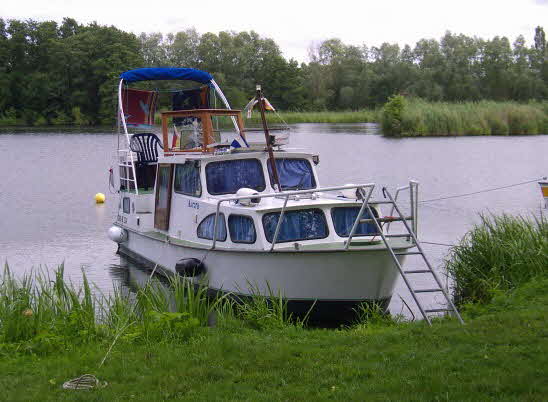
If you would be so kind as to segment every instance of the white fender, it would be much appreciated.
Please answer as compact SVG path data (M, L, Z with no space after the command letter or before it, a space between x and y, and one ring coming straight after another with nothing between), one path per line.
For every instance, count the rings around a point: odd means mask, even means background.
M109 238L113 241L117 243L121 243L126 241L128 237L127 234L126 230L123 229L117 226L113 226L111 227L110 227L107 233Z

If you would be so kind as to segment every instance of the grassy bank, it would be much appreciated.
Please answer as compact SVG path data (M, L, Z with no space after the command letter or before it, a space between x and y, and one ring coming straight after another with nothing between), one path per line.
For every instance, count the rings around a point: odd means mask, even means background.
M64 281L61 270L51 279L41 274L16 281L7 271L0 280L0 385L6 400L158 400L177 399L200 400L328 400L543 400L548 393L548 316L547 221L504 217L486 218L466 236L448 257L448 267L457 285L455 293L461 305L466 325L447 319L440 320L430 328L422 322L411 322L386 317L367 309L356 325L338 330L308 329L288 316L283 302L268 304L258 297L238 306L227 299L208 300L203 292L194 293L179 279L172 279L170 292L153 282L131 296L119 292L107 297L94 296L85 279L82 287L76 288ZM91 391L66 391L61 389L62 382L88 372L109 383L107 387ZM212 311L216 312L216 325L210 328Z
M489 101L458 103L430 103L417 99L405 99L400 96L396 96L384 106L382 117L382 124L384 135L395 136L449 136L472 135L513 135L548 134L548 102L523 104L515 102L497 102Z
M438 323L432 329L418 322L393 325L364 325L344 330L308 330L293 326L263 330L254 329L240 322L218 328L199 328L186 340L160 340L153 342L137 342L121 339L114 347L103 365L99 367L111 343L106 341L95 340L82 344L73 344L65 349L46 354L16 353L2 356L0 363L0 384L5 400L160 400L177 399L200 400L442 400L543 400L548 392L548 384L545 380L548 373L548 297L545 291L548 281L544 280L523 287L491 302L491 310L461 326L454 322ZM109 384L106 388L91 391L67 391L61 389L62 382L90 372Z

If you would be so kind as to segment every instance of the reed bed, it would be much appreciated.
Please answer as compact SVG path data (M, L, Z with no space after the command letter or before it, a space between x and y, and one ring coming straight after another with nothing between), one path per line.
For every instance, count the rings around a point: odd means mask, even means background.
M204 285L196 287L191 282L178 276L169 277L167 285L153 278L134 294L116 288L112 294L105 296L92 286L83 272L82 285L76 286L65 278L63 266L52 272L44 271L33 271L21 278L16 278L6 264L0 279L0 355L5 348L11 351L15 348L35 353L48 351L88 342L116 340L142 343L184 341L190 338L199 327L215 326L245 326L257 329L268 329L304 325L304 321L294 320L287 311L287 304L281 294L270 294L270 300L258 295L258 290L253 296L239 299L229 294L212 298Z
M451 136L474 135L523 135L548 134L548 102L533 102L525 104L514 102L500 102L488 101L457 103L432 103L417 99L406 99L397 114L391 113L387 115L387 107L383 112L383 130L386 136Z
M458 245L452 249L446 260L446 268L452 279L454 284L453 294L455 303L460 306L467 304L485 304L491 301L495 295L512 290L530 281L534 278L545 277L548 273L548 219L543 216L536 218L513 217L508 215L496 216L485 216L481 215L481 222L465 235Z

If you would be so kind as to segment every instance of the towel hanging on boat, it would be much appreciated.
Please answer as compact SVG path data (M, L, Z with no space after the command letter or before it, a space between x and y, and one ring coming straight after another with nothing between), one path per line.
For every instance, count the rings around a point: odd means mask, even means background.
M139 127L144 125L147 126L153 125L158 97L158 93L155 91L150 91L127 88L122 88L122 103L124 112L124 116L127 125Z
M243 111L247 113L247 118L251 118L252 111L254 107L258 102L258 101L255 96L245 107ZM265 110L275 111L275 109L267 99L263 97L265 105Z

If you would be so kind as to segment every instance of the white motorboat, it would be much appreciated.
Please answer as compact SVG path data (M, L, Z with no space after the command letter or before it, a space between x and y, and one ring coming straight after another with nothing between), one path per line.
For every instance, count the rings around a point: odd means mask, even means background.
M278 137L269 133L262 143L249 143L240 110L233 110L210 74L199 70L184 68L143 68L122 73L120 77L118 116L121 138L117 152L119 168L113 182L119 194L119 208L116 221L109 231L109 237L119 244L119 252L168 273L179 274L196 284L205 283L210 291L245 296L284 296L292 313L303 315L313 306L310 318L345 321L353 316L355 307L361 302L378 302L387 308L408 249L415 246L416 238L409 234L389 234L387 225L402 219L416 234L417 182L401 188L410 192L409 215L400 219L382 215L381 210L391 202L371 199L375 184L369 182L322 188L315 168L320 159L313 153L288 149L279 143ZM166 80L194 82L201 86L194 88L145 91L129 87L134 82ZM173 102L173 110L162 112L160 128L154 128L154 107L166 92ZM221 133L215 127L220 119L231 120L234 130ZM214 96L224 103L224 109L210 107ZM259 91L259 103L264 101Z

